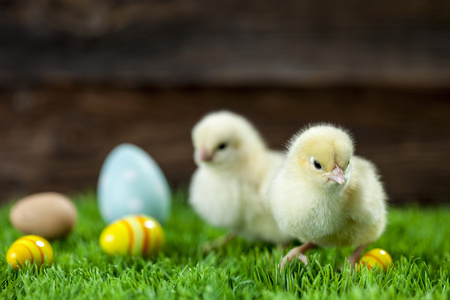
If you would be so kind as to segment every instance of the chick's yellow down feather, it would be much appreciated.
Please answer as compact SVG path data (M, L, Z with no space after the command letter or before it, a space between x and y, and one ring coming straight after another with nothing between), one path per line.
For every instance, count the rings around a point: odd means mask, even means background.
M362 252L369 243L375 241L382 233L386 224L386 196L375 167L372 163L353 154L354 148L352 139L345 130L329 125L323 124L310 127L302 131L293 138L288 148L287 157L279 172L275 177L268 193L268 200L271 210L280 229L299 239L304 244L291 250L284 258L282 265L296 257L307 263L305 252L314 246L333 247L357 246L356 249L349 258L350 263L353 267Z
M219 111L207 115L196 124L192 131L192 139L194 147L194 159L198 167L192 177L189 190L189 202L196 212L205 220L212 225L228 229L234 234L239 235L249 240L256 240L277 243L285 243L293 238L289 235L281 232L262 198L267 191L269 183L285 158L283 154L269 150L252 124L243 117L234 113L226 111Z

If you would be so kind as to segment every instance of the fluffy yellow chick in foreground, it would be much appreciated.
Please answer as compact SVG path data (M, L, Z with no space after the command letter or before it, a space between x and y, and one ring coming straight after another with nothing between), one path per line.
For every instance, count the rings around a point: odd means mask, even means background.
M269 150L255 128L244 117L228 111L218 111L206 116L196 124L192 131L192 138L195 152L194 159L198 167L192 178L189 193L189 202L196 212L209 223L215 226L229 229L231 234L220 242L214 242L203 250L221 245L235 235L239 235L249 240L265 241L275 243L282 243L292 240L291 236L280 231L273 217L265 204L263 196L267 191L270 182L284 159L283 154Z
M307 265L305 252L316 246L334 247L357 246L356 250L348 258L350 264L353 268L358 259L368 244L379 238L386 226L386 196L375 167L372 163L353 154L354 148L352 139L345 130L329 125L316 125L302 131L293 138L288 149L287 159L275 178L269 191L269 204L280 229L299 239L304 244L291 250L283 259L281 267L284 268L287 260L292 261L296 256Z

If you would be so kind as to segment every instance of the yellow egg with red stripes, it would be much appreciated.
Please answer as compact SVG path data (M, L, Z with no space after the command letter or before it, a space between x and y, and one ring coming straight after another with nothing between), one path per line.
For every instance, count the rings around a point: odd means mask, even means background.
M376 266L378 270L382 270L381 269L385 271L390 267L392 263L392 259L389 253L382 249L373 249L366 253L360 260L358 266L358 272L365 264L369 270L375 267Z
M102 232L100 236L100 247L106 252L111 255L119 254L138 255L146 256L158 252L162 247L165 241L164 234L162 227L155 219L145 215L131 215L120 219L106 227Z
M20 238L13 243L9 249L7 253L6 258L7 262L13 267L11 268L17 269L21 266L25 266L28 260L30 264L34 263L34 265L40 266L44 263L51 264L53 260L53 253L52 248L50 244L45 238L35 235L28 235Z

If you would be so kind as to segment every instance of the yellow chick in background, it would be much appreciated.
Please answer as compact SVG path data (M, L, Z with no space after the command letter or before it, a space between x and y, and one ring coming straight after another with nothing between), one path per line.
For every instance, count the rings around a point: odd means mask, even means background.
M222 245L236 235L252 241L263 241L275 243L285 243L293 239L289 234L285 234L280 231L262 196L267 193L269 183L282 163L285 157L282 153L269 150L258 132L251 123L241 116L228 111L220 111L208 114L193 127L192 138L194 149L194 161L198 167L192 177L189 189L189 203L200 216L209 223L215 226L230 229L230 234L204 246L205 251Z
M386 226L386 195L374 165L370 162L353 154L354 150L353 142L349 134L345 130L329 125L323 124L307 128L294 136L289 145L287 157L279 172L275 177L268 193L268 200L271 210L280 229L294 236L304 243L300 246L292 249L283 259L281 267L296 257L307 265L306 251L317 246L328 247L338 247L355 246L356 250L347 258L353 270L355 264L368 244L378 239Z

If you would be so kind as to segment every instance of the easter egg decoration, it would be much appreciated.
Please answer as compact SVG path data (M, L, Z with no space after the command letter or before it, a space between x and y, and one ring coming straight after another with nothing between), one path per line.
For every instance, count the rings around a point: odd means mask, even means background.
M376 266L378 270L382 270L381 269L385 271L390 267L392 263L392 259L389 253L382 249L373 249L363 255L358 264L358 272L365 264L369 270L375 267Z
M35 266L40 266L44 263L51 264L53 260L53 253L52 248L48 241L44 238L36 235L28 235L20 238L13 243L9 249L6 256L6 261L10 264L12 268L17 269L22 266L25 266L28 260L30 264L34 263Z
M121 217L132 214L145 214L153 217L163 225L169 216L171 196L169 186L163 173L153 159L143 149L131 144L121 144L112 150L105 160L100 173L98 187L98 201L101 215L108 224Z
M106 227L102 232L100 236L100 246L105 252L111 255L119 254L138 255L146 256L158 252L163 246L165 241L163 229L159 223L153 218L143 215L132 215L120 219Z
M38 235L48 239L53 239L63 237L69 234L72 230L76 222L77 216L76 208L69 198L62 194L51 192L45 192L30 195L21 199L15 203L10 212L10 220L13 226L20 231L26 234Z

